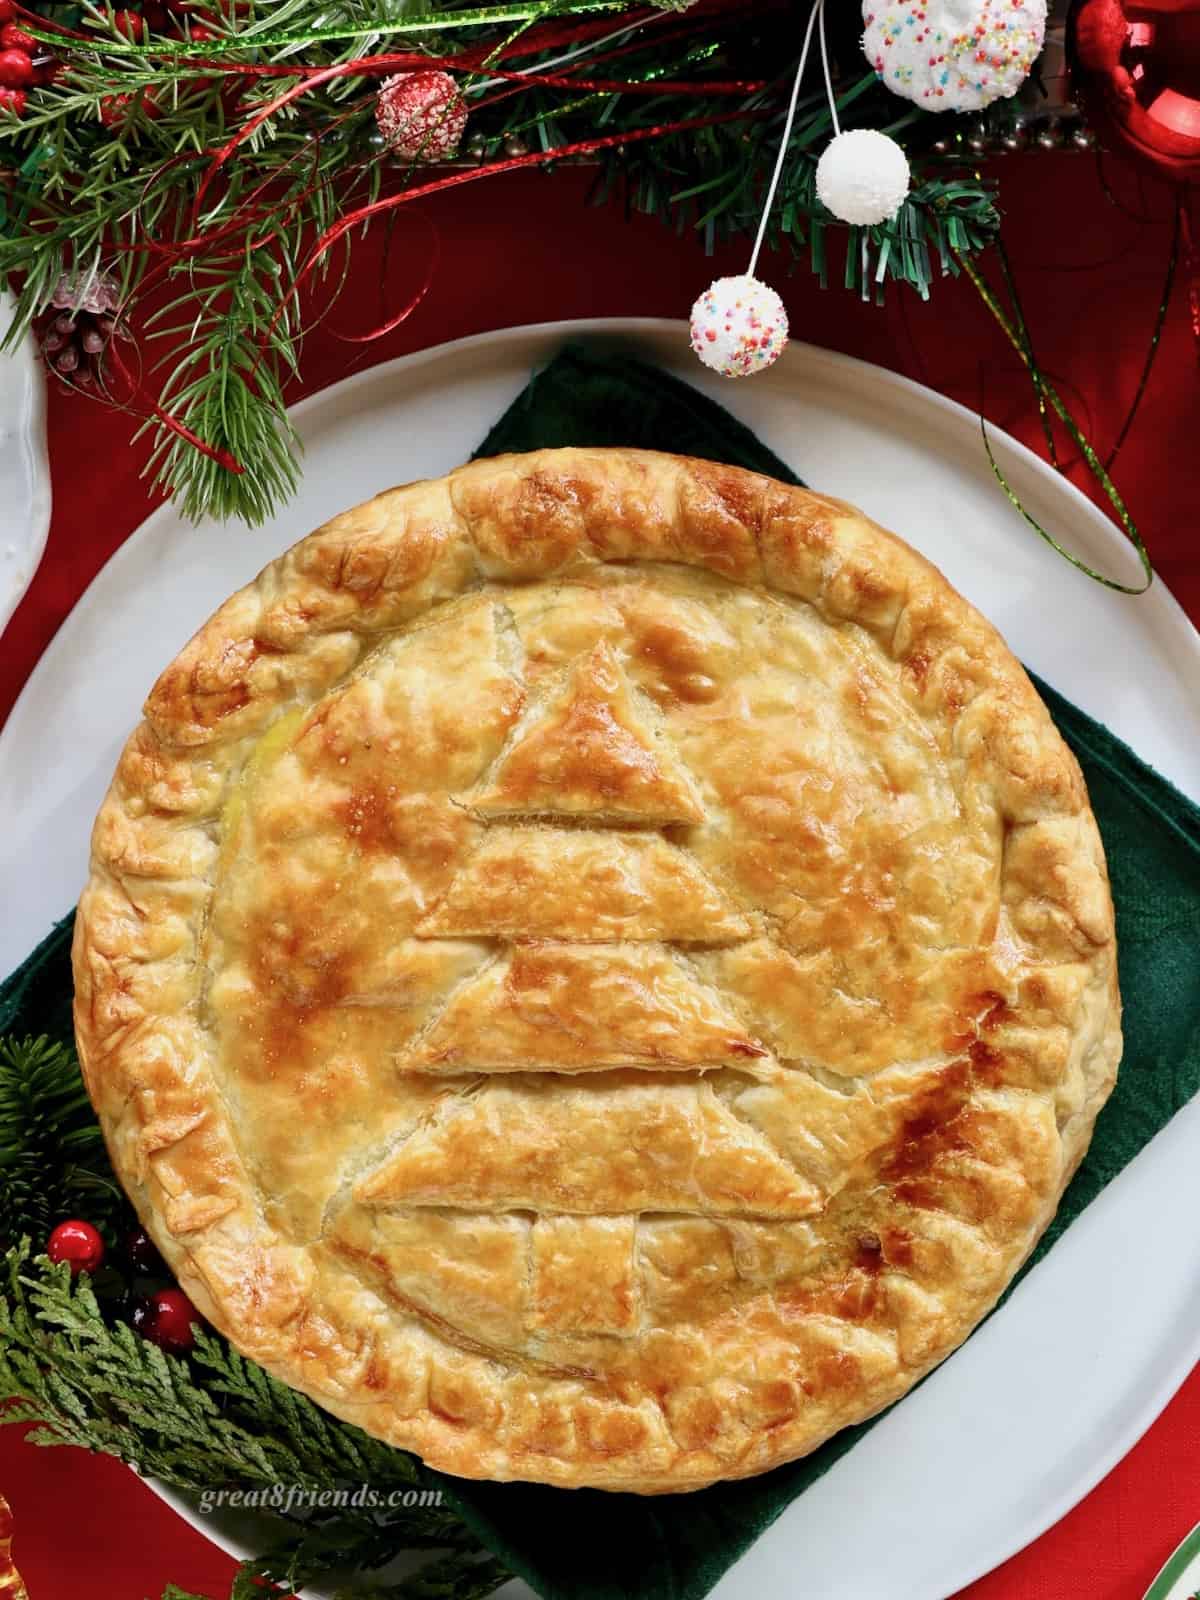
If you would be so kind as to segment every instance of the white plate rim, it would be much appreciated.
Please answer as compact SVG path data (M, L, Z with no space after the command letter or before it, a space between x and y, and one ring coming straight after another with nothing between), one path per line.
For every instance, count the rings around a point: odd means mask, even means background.
M8 533L19 553L7 558L16 563L15 570L5 575L12 585L0 593L0 638L33 581L46 549L51 517L52 495L46 428L46 376L28 333L14 350L0 359L0 369L5 373L0 388L1 421L12 431L2 447L4 477L10 476L9 460L13 458L12 475L19 477L25 500L14 512L10 507ZM11 296L5 291L0 294L0 320L8 320L14 308Z
M972 1583L1034 1541L1080 1502L1130 1449L1160 1415L1200 1357L1200 1327L1188 1343L1181 1330L1181 1349L1176 1361L1165 1365L1163 1376L1088 1472L1079 1473L1065 1490L1032 1515L1010 1536L996 1539L955 1575L950 1594ZM557 321L513 326L460 337L365 369L313 392L288 410L299 418L334 398L423 365L513 341L673 334L683 341L687 324L672 319L616 317ZM851 356L794 340L792 345L810 363L852 370L900 396L918 398L923 407L978 428L978 413L908 377ZM1116 561L1130 557L1129 543L1107 516L1077 487L1026 446L990 423L988 433L998 460L1009 456L1073 501L1077 512L1102 534ZM1200 680L1200 635L1166 585L1156 576L1157 625L1170 629L1172 644L1192 661ZM188 1498L152 1482L148 1486L205 1537L237 1559L248 1551L196 1512ZM169 504L152 511L111 556L91 583L133 559L144 540L153 537L158 525L176 515ZM45 653L35 666L14 705L14 714L37 689L43 673L51 670ZM0 734L0 757L4 751L6 733L15 719L11 714ZM92 584L75 604L84 604Z

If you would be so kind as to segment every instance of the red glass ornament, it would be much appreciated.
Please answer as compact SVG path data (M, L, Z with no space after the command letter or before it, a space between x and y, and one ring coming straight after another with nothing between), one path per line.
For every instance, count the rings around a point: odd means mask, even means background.
M38 47L38 41L17 23L9 21L0 27L0 48L20 50L27 54L32 55Z
M1200 178L1200 0L1075 0L1068 18L1067 51L1071 90L1105 147L1123 154L1174 182L1190 182Z
M94 1273L103 1262L105 1251L103 1240L95 1227L86 1221L71 1219L58 1225L49 1236L46 1253L54 1263L68 1262L73 1276L83 1272Z
M18 88L0 87L0 111L10 111L18 117L22 115L25 108L27 98L25 90Z
M24 87L33 81L35 71L30 55L21 49L0 49L0 85L13 88Z
M182 1355L191 1351L195 1343L194 1325L201 1319L188 1297L179 1288L163 1289L139 1302L132 1308L131 1321L133 1328L169 1354Z

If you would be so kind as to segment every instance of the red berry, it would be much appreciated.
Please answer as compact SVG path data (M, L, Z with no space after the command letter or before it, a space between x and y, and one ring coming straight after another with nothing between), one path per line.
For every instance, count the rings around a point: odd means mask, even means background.
M100 119L103 125L110 128L119 127L125 122L136 103L148 119L155 120L163 114L150 89L144 89L134 94L125 94L102 97L100 103Z
M16 11L15 0L0 0L0 23L6 23L10 21L15 17Z
M8 87L23 87L32 82L35 72L30 56L22 50L10 49L0 50L0 85Z
M175 1288L160 1291L153 1299L156 1315L153 1338L161 1347L173 1353L181 1354L191 1350L195 1344L194 1324L199 1320L194 1305L182 1290Z
M197 24L190 27L189 32L189 39L194 42L210 42L218 36L212 29L202 24Z
M47 1254L54 1263L68 1262L73 1276L83 1271L94 1273L103 1261L105 1250L103 1241L96 1228L86 1221L71 1219L60 1224L52 1231L47 1244Z
M133 42L140 41L144 36L146 29L145 20L141 14L133 10L125 9L114 12L113 17L113 24L116 31Z
M167 1276L167 1270L162 1257L153 1241L145 1229L139 1228L130 1232L125 1239L125 1254L135 1270L147 1276Z
M11 112L18 117L22 116L26 103L27 95L23 89L17 88L0 87L0 112L6 111Z
M134 1329L156 1344L167 1353L178 1355L186 1354L194 1347L195 1339L193 1327L200 1319L192 1303L180 1289L173 1288L162 1290L138 1302L131 1313L131 1322Z
M166 7L157 0L146 0L141 11L148 27L154 32L162 33L166 30L168 23L168 12Z
M0 48L19 50L31 56L38 47L38 41L17 23L9 21L0 27Z

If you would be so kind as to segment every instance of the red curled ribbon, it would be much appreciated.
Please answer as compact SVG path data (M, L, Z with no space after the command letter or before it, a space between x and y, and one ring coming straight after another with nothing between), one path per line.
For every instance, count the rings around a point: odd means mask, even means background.
M328 228L318 239L287 290L262 337L260 350L264 350L288 303L298 292L332 246L349 230L412 201L501 172L536 166L595 153L601 150L754 116L741 110L704 117L686 119L532 152L474 168L459 170L349 212Z

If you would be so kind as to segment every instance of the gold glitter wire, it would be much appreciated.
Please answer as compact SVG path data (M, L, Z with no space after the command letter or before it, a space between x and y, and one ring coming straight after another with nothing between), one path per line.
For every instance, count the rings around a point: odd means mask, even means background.
M28 1591L12 1560L11 1551L12 1537L12 1514L7 1500L0 1494L0 1600L28 1600Z
M1137 386L1114 443L1106 456L1104 466L1110 471L1131 429L1148 385L1171 301L1180 254L1183 223L1183 200L1180 196L1175 207L1173 232L1163 287L1161 292L1149 345ZM1050 419L1043 374L1037 364L1031 337L1018 294L1014 273L1002 240L997 238L995 245L1007 291L1016 314L1015 324L1024 339L1049 457L1056 469L1063 470L1059 457Z
M1024 341L1026 362L1036 394L1040 420L1050 461L1057 470L1061 470L1045 389L1045 382L1034 352L1032 338L1018 293L1010 261L1002 240L997 236L995 244L1006 288L1015 313L1015 325Z
M1067 549L1031 515L1009 483L995 457L987 431L986 419L980 415L981 432L989 463L1000 485L1013 506L1042 539L1067 561L1090 578L1113 590L1132 595L1144 593L1153 580L1153 567L1140 533L1108 471L1053 386L1036 367L1030 354L1028 336L1018 309L1019 328L1004 311L993 290L971 258L960 251L955 251L956 257L982 299L1057 415L1116 514L1124 532L1138 554L1146 581L1139 586L1126 585L1097 571Z
M1171 299L1180 255L1182 234L1184 225L1184 199L1181 193L1176 202L1172 239L1165 280L1161 294L1150 344L1134 396L1116 439L1105 461L1106 468L1111 468L1129 433L1147 387L1158 350Z
M788 150L789 142L796 114L801 84L807 63L815 28L819 17L823 19L824 0L813 0L794 78L779 149L764 201L758 229L751 251L746 276L753 278L765 238L769 219ZM836 122L836 109L832 113Z

